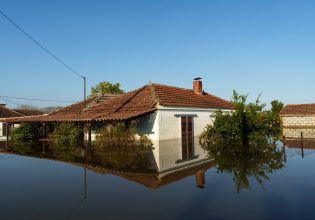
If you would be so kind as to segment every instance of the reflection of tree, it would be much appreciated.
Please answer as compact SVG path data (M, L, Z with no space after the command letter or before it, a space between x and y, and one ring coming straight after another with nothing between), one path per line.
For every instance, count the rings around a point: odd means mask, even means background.
M268 175L280 169L284 166L283 156L283 152L281 150L277 149L275 145L269 145L246 146L240 145L226 145L218 146L206 149L210 158L214 160L217 168L219 172L225 172L229 173L233 176L233 180L236 186L237 192L239 192L242 188L246 188L250 189L250 183L249 178L254 178L262 186L264 181L269 179Z

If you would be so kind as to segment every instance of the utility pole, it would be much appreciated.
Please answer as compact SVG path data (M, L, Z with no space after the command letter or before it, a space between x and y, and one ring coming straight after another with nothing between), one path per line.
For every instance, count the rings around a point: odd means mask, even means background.
M86 77L82 77L84 81L84 102L86 99Z

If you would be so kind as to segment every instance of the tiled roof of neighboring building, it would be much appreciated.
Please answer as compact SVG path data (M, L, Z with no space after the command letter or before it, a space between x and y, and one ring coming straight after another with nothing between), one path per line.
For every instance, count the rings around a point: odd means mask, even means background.
M26 116L31 116L42 115L45 113L41 111L36 109L13 109L14 111L22 114Z
M108 120L123 120L135 118L156 111L159 105L167 107L184 107L218 109L232 109L232 104L230 102L210 94L204 93L201 95L197 94L192 90L157 84L151 83L138 89L127 93L116 96L106 96L98 100L94 97L83 102L77 103L43 117L36 117L24 119L28 121L32 120L51 121L80 121L101 120L99 121Z
M294 104L290 105L286 105L281 112L280 115L284 116L285 115L315 115L315 104L297 104L293 105Z
M20 117L25 116L22 114L17 112L5 107L5 106L0 105L0 118L5 118Z

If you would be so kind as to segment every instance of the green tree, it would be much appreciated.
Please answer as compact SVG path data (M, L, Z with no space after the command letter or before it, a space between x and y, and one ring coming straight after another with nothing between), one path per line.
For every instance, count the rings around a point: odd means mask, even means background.
M106 81L98 83L95 87L93 85L91 88L91 96L94 96L100 94L121 94L125 92L119 87L121 86L120 83L117 83L113 84L109 82Z
M272 112L276 114L279 114L282 110L284 106L285 105L281 102L277 100L273 100L271 103L272 108L271 109Z
M264 144L273 139L278 139L281 135L281 123L279 114L269 111L264 111L265 104L262 104L258 98L255 103L246 103L247 99L247 95L240 95L234 91L232 99L233 107L233 111L230 113L224 113L221 111L216 112L214 115L215 120L213 125L208 125L201 136L200 141L201 145L215 147L219 144L225 143L241 145L245 147L254 144Z
M224 113L220 110L213 115L215 119L213 124L206 127L200 138L200 143L202 147L207 153L209 158L213 159L216 165L218 172L226 172L232 174L234 182L238 192L243 188L250 188L250 177L253 177L256 181L262 185L263 181L267 179L269 174L283 167L282 151L280 151L274 143L281 136L281 123L279 115L281 105L279 101L273 103L274 111L264 111L265 105L260 102L258 97L255 103L246 103L247 99L247 95L240 95L234 91L232 99L233 107L233 111L229 113Z

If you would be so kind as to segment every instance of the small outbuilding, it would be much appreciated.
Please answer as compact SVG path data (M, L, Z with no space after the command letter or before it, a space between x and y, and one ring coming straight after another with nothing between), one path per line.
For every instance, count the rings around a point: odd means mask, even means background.
M292 104L284 107L280 114L282 120L283 130L283 136L287 138L301 138L301 134L304 138L315 138L315 104Z

